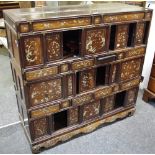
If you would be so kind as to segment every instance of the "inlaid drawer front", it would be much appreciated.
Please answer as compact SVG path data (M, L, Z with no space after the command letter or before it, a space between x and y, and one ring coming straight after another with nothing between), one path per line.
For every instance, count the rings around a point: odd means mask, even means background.
M34 80L45 77L58 74L58 66L53 66L51 67L38 70L30 71L25 73L26 75L26 80L31 81L29 80Z
M24 47L23 50L24 48L24 53L25 65L28 66L38 65L43 63L42 50L42 40L40 36L31 36L23 38Z
M42 119L38 119L33 122L34 136L36 138L38 138L47 134L48 134L48 133L47 129L48 131L47 119L45 118L40 118Z
M132 80L129 82L127 82L120 85L122 86L120 86L122 90L131 88L131 87L139 85L140 81L140 77L138 78L137 78L133 80Z
M116 48L116 49L123 48L127 46L128 37L127 39L128 35L128 25L118 25L117 27L116 42L116 46L115 44Z
M33 118L45 116L50 115L50 114L58 112L60 110L59 105L60 104L55 104L57 105L47 106L48 107L38 109L31 112L31 117Z
M95 117L99 115L100 109L100 101L95 101L97 102L90 103L83 106L83 118L84 122L86 120L88 120Z
M104 97L105 96L110 95L112 92L112 87L105 87L107 88L102 88L98 89L95 93L95 97L96 99L100 99Z
M136 48L129 50L126 51L126 58L129 57L131 57L145 54L145 47L139 47L141 48Z
M72 99L73 106L74 105L81 105L85 103L88 103L94 100L93 97L93 95L89 93L90 94L85 94Z
M112 111L114 108L114 96L108 96L110 97L106 97L104 100L103 105L103 112L106 113Z
M73 108L69 109L69 116L68 121L69 119L69 125L73 125L78 123L79 119L77 118L79 117L78 112L78 107Z
M141 23L137 23L136 31L135 38L135 44L138 45L143 43L143 39L144 35L145 24L143 22Z
M95 28L86 30L86 38L85 49L85 53L86 55L98 53L104 52L106 44L106 28L102 27L103 28Z
M141 67L141 59L135 59L133 60L127 61L122 63L121 68L121 80L126 80L131 79L139 75L140 75Z
M57 34L51 33L53 34L49 34L46 36L46 40L47 46L46 44L47 57L48 61L51 61L56 60L61 58L62 54L62 50L61 39L61 34L59 33L55 33Z
M94 88L95 86L95 70L93 69L89 70L88 70L80 72L80 82L79 80L80 86L79 85L80 88L80 92L83 92Z
M135 20L142 20L144 17L144 13L133 13L135 14L131 13L133 14L127 14L113 15L107 15L103 16L103 20L105 23L116 22L128 21Z
M127 102L126 106L132 105L135 104L136 96L137 98L138 89L136 88L134 88L127 91L127 99L126 104Z
M88 59L90 60L77 61L72 63L72 69L75 70L83 69L89 67L93 66L94 64L94 60L92 59Z
M53 100L60 99L62 96L62 82L61 78L56 78L58 79L55 79L43 82L35 83L30 85L29 91L30 97L30 101L32 106L46 102L52 101Z
M80 26L86 26L91 24L91 18L89 17L80 17L82 18L67 19L63 19L50 21L40 22L33 23L33 25L32 26L34 31L49 30L53 29L66 28Z

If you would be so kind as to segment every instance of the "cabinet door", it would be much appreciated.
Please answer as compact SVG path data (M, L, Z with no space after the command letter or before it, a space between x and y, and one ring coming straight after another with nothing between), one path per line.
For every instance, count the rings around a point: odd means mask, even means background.
M135 77L140 76L141 72L141 67L142 69L141 63L142 65L142 60L140 57L139 59L135 59L123 62L121 65L121 71L120 80L123 81L131 79Z
M101 27L93 28L89 28L85 30L84 31L85 40L84 47L85 55L89 55L96 54L103 52L105 52L107 49L107 44L106 46L107 40L107 31L108 31L107 27L103 26Z
M144 36L145 25L144 22L139 22L141 23L137 23L136 30L135 41L135 45L143 44L143 40Z
M46 47L47 57L47 61L52 61L62 58L62 34L60 33L50 33L52 34L47 34L46 37Z
M42 41L43 43L42 38L42 36L40 35L35 35L31 36L27 36L21 39L23 39L23 46L24 52L23 50L24 55L23 56L25 64L25 67L33 66L35 65L39 65L43 63L43 54Z
M116 50L117 49L124 48L127 46L128 36L128 25L118 25L117 27L116 34L116 38L115 43L116 41L115 45Z
M29 94L30 102L32 106L43 103L51 101L58 99L60 99L62 96L62 79L60 78L56 78L58 79L54 79L42 82L38 82L36 83L30 84L29 89Z
M93 118L98 116L100 111L100 101L95 101L97 102L90 103L83 106L83 118L84 122L86 120L92 119L90 118L94 119Z
M83 92L94 88L95 86L95 73L94 69L90 69L92 70L88 70L80 72L79 84L80 92Z

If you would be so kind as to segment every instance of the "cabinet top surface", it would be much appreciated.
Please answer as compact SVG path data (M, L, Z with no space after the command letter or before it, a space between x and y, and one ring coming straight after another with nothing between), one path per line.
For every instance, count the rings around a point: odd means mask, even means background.
M13 20L13 21L18 22L30 20L36 20L52 18L71 17L76 16L80 16L96 14L104 14L113 13L130 12L143 11L147 10L142 7L119 3L106 3L104 4L100 4L82 5L72 5L68 6L50 7L33 8L25 9L14 9L6 10L3 12Z

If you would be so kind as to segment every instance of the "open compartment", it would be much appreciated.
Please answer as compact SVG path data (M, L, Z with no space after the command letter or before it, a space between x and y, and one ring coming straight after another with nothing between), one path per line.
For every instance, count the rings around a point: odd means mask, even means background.
M66 58L72 57L76 57L80 56L80 50L81 38L82 30L78 30L80 29L76 30L63 31L63 57Z
M62 111L54 114L53 116L53 120L54 122L53 127L54 131L56 131L63 128L67 127L67 110L63 111Z
M120 107L123 107L125 103L126 91L124 91L117 93L115 96L115 100L114 109L116 109Z
M129 25L128 38L127 46L129 47L133 47L134 45L134 38L136 30L136 23L130 23Z
M108 78L110 66L108 65L104 65L106 66L101 66L96 68L96 86L98 87L99 86L103 86L107 84L108 84Z
M110 41L109 48L110 50L114 50L115 46L115 42L116 30L116 25L112 25L111 28L110 37Z

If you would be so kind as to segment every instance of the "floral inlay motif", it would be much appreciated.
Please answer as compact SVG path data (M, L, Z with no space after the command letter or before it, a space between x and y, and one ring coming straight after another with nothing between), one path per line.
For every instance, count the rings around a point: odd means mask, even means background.
M80 73L80 84L81 82L80 86L80 90L81 92L94 88L95 84L95 75L94 77L95 73L94 75L94 70L86 70L88 71L84 71Z
M102 52L104 51L105 43L105 34L106 30L104 29L100 29L98 30L88 30L86 34L86 54L92 54Z
M86 120L87 120L98 115L99 115L100 103L100 101L96 101L98 102L91 103L86 105L84 105L83 112L83 119Z
M47 45L47 49L48 59L49 61L53 60L58 59L61 57L61 51L60 38L60 34L54 34L56 35L53 34L51 35L50 35L46 37Z
M136 35L135 44L142 44L143 43L144 29L145 26L144 23L139 23L137 24Z
M137 60L132 60L125 62L122 63L121 72L121 80L127 80L135 77L139 75L140 74L141 64L141 59L135 59Z
M129 14L117 15L105 16L103 17L103 21L108 23L111 22L117 22L126 21L135 20L139 20L144 18L144 13L133 13L135 14L131 13L133 14Z
M116 42L116 50L118 48L122 48L126 47L127 43L128 28L128 25L119 25L117 29L118 33L117 31L117 35L116 39L117 37Z
M27 67L28 66L37 65L42 63L42 51L41 38L39 37L28 37L30 38L25 38L24 41L25 57Z
M36 120L33 122L34 128L34 130L35 138L37 138L46 134L47 134L47 123L46 118L42 118L38 120Z
M55 79L53 80L48 81L32 84L30 86L30 100L32 105L35 105L50 101L55 100L61 98L62 92L61 87L62 83L61 85L61 79Z

